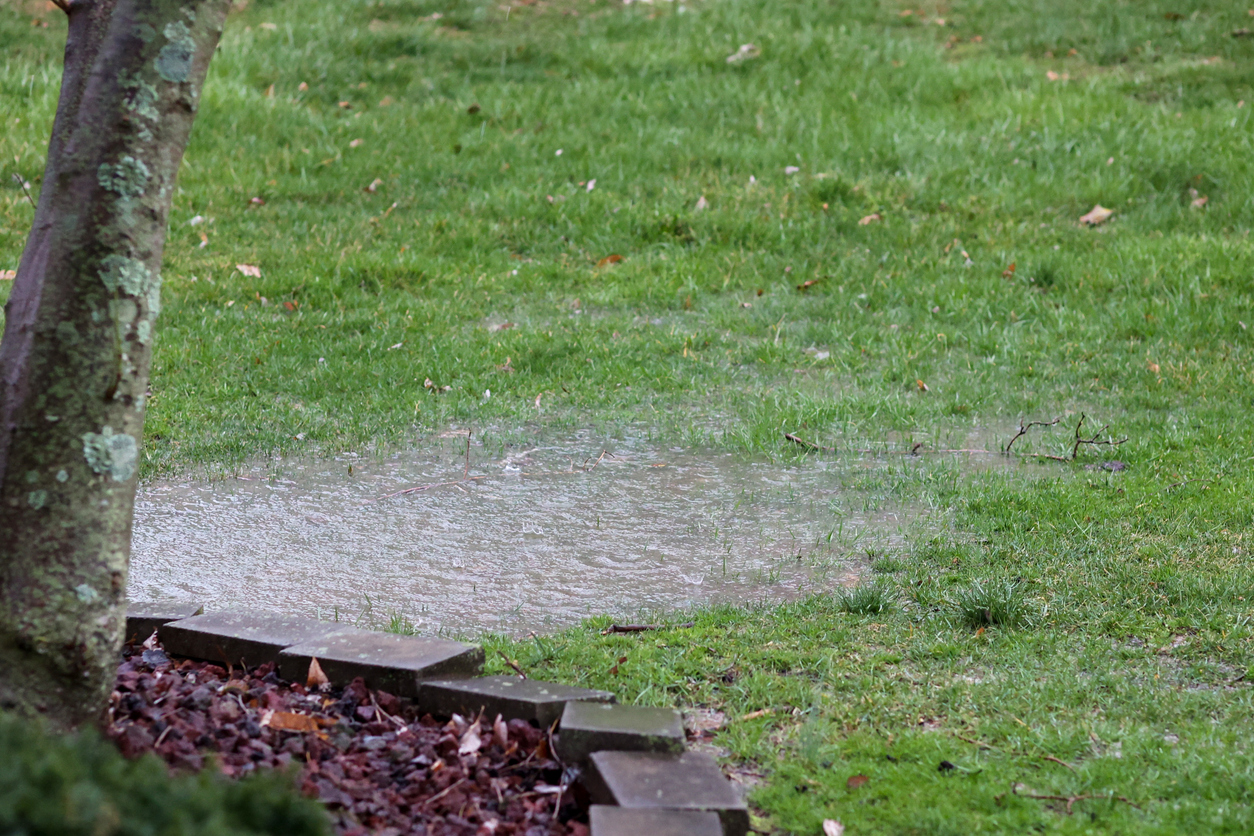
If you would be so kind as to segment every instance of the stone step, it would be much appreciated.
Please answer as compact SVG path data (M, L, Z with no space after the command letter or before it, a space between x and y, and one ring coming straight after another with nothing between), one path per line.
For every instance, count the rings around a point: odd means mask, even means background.
M605 750L661 752L683 752L685 739L681 714L672 709L589 702L569 702L561 715L559 736L557 742L557 754L565 761L572 764L581 762L594 752Z
M745 836L749 828L748 808L738 789L725 778L714 759L705 753L686 752L678 755L647 752L600 751L592 754L581 779L593 804L608 804L631 809L701 811L717 813L726 836Z
M279 652L279 674L282 678L302 683L306 681L312 657L317 658L321 669L332 683L344 685L360 675L369 688L382 690L401 697L416 698L420 679L475 676L481 672L484 657L483 648L452 641L364 631L352 629L293 643Z
M163 624L203 614L203 606L195 603L130 601L127 605L126 624L124 642L137 644L144 642Z
M489 721L499 715L506 720L519 719L549 727L560 718L567 703L575 701L613 703L616 699L612 693L510 676L491 676L457 680L429 680L420 684L415 702L419 709L437 716L477 716L481 711Z
M711 812L676 810L635 809L603 805L593 805L590 809L590 836L723 836L723 829L718 814Z
M268 613L223 611L199 615L162 624L158 628L158 638L168 654L232 665L256 666L277 661L281 650L297 643L309 641L334 633L355 629L346 625L303 617Z

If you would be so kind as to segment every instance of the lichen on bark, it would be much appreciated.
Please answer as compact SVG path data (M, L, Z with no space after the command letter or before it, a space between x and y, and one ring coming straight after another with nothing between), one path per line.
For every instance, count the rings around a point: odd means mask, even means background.
M154 323L160 309L161 259L173 185L191 127L205 74L225 21L228 0L76 0L71 4L61 91L39 203L6 310L4 337L0 342L0 708L44 716L64 729L97 719L105 704L121 637L133 507Z

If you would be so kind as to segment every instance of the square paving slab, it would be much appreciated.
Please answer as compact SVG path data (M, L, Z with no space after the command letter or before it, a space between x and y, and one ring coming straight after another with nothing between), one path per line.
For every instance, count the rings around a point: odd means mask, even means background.
M590 820L591 836L723 836L723 828L718 815L713 812L674 810L636 809L593 804L590 809Z
M203 606L199 604L172 602L128 602L126 620L125 641L139 643L147 640L160 625L173 621L189 618L203 613Z
M750 825L747 807L737 788L726 779L713 758L703 753L688 752L678 755L643 752L602 751L592 754L582 780L594 804L610 804L629 809L704 811L717 813L726 836L745 836Z
M685 738L681 714L672 709L585 702L569 702L561 715L560 732L557 743L557 752L566 763L581 762L594 752L605 750L663 752L683 752Z
M398 696L416 698L420 679L473 676L480 672L484 658L483 648L452 641L355 630L312 639L284 649L279 655L279 676L302 683L306 680L311 659L316 657L323 671L332 683L344 684L359 676L364 679L368 687L383 690Z
M347 625L301 617L262 612L237 612L225 611L205 614L166 623L158 626L158 636L167 653L226 664L254 666L277 661L280 650L291 645L354 628Z
M536 723L542 727L549 727L561 716L566 704L573 701L612 703L617 699L612 693L508 676L490 676L470 679L426 681L420 684L416 703L420 709L437 716L448 716L455 713L465 716L477 715L481 710L490 721L499 713L505 720L518 719Z

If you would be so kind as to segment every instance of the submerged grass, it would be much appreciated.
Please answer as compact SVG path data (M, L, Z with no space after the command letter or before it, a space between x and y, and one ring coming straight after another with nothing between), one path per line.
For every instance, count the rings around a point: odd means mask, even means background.
M518 6L475 0L286 3L257 3L232 18L213 67L175 201L143 464L148 475L268 452L311 452L411 443L444 426L643 424L670 441L803 457L785 430L827 447L941 445L984 427L1012 431L1019 419L1065 420L1017 441L1016 452L1068 454L1079 414L1129 441L1116 451L1083 449L1075 464L1041 460L1031 481L1003 471L960 481L894 461L893 476L952 512L953 532L872 563L891 611L851 613L830 596L770 607L697 611L692 629L601 637L602 622L523 642L487 638L531 673L612 688L630 702L718 707L734 718L715 741L767 780L753 794L763 829L810 834L835 817L856 833L1246 833L1252 828L1250 666L1254 591L1250 560L1254 278L1251 122L1254 44L1247 7L1215 0L848 2L729 0L665 4L545 1ZM32 210L13 173L37 188L57 89L63 22L40 28L15 4L0 5L0 37L10 48L0 69L0 269L15 268ZM1025 795L1124 796L1137 803L1080 800L1073 810ZM1084 228L1076 220L1097 202L1116 211L1102 227ZM725 58L750 41L762 55L730 65ZM1125 471L1082 469L1118 457Z

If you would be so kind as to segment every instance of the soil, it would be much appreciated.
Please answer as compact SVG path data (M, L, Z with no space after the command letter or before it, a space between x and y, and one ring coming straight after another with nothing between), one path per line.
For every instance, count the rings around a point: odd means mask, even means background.
M127 758L154 752L174 769L198 771L209 767L234 778L265 768L291 769L303 793L324 802L341 836L588 836L570 785L575 774L552 755L550 734L524 721L485 717L437 719L384 692L368 690L360 678L343 688L311 688L279 679L271 664L247 670L188 660L172 660L159 647L126 649L110 703L108 733Z

